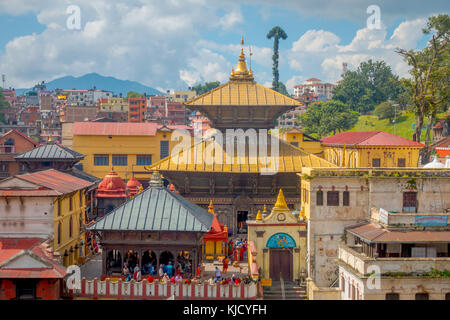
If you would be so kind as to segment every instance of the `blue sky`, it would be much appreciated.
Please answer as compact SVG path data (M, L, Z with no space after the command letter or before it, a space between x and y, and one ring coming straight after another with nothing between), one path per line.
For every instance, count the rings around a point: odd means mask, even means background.
M10 1L0 0L0 73L7 75L7 85L18 88L31 86L38 81L48 81L64 75L78 76L93 72L122 79L133 80L161 89L184 89L188 86L205 81L227 81L231 69L236 63L240 48L240 36L244 36L246 54L250 45L253 51L252 66L257 82L269 86L272 80L271 61L273 41L265 38L267 33L273 26L280 25L286 32L289 38L280 42L280 78L289 89L311 77L317 77L329 82L336 82L340 77L342 62L348 62L350 69L356 68L360 62L369 59L385 59L398 75L407 76L408 67L394 51L396 47L415 49L424 47L428 39L420 33L429 15L448 12L449 6L446 1L436 0L426 1L410 0L407 8L399 2L383 0L377 1L362 0L326 1L281 0L276 2L265 0L224 1L214 0L119 0L112 2L105 0L43 0L39 1L23 0ZM77 4L81 11L81 30L67 30L66 21L69 16L66 12L67 6ZM378 4L381 15L381 29L369 30L365 24L369 15L365 12L370 4Z

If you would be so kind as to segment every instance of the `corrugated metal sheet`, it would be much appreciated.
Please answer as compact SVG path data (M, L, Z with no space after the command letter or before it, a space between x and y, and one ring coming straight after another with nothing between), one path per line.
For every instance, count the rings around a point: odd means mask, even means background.
M21 154L15 157L15 159L25 159L29 160L36 159L40 160L61 159L81 159L86 156L82 154L63 146L53 142L51 142L44 145L40 146L31 150Z
M92 186L94 183L73 176L53 169L49 169L47 170L15 176L19 178L45 187L49 189L54 190L63 194L72 192Z
M450 231L397 231L384 229L374 224L370 223L364 225L353 228L346 229L350 232L364 239L368 240L372 242L380 243L393 242L400 242L404 243L409 242L450 242Z
M151 231L191 231L208 232L211 227L213 216L202 208L190 202L179 195L171 192L165 188L148 188L143 192L114 210L88 228L90 230L117 230L124 231L128 230Z
M73 135L100 135L123 136L121 135L130 136L155 136L159 125L155 123L123 123L101 122L75 122L73 125Z
M420 143L382 131L357 131L353 132L343 132L330 137L325 137L321 139L321 143L328 145L345 145L349 146L353 145L364 146L403 146L422 147L425 145Z

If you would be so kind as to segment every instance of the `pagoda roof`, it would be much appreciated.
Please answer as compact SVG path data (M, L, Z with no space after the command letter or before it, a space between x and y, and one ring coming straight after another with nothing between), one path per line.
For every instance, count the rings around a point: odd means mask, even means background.
M57 142L49 142L46 144L40 146L16 156L15 159L24 160L76 160L80 160L86 156L66 147L56 143Z
M256 164L252 164L252 159L249 155L248 144L246 144L245 157L242 164L238 164L237 150L237 146L235 145L234 157L232 163L227 163L226 156L226 148L222 148L223 161L220 161L217 150L220 150L220 145L213 141L203 140L193 144L187 151L190 156L190 161L180 152L172 156L167 157L157 162L151 166L151 170L167 171L204 172L233 173L260 173L268 170L268 166L261 162L261 157L256 157ZM300 172L303 167L335 167L337 166L317 156L308 153L279 139L279 154L278 159L279 166L275 171L278 173L291 173ZM206 164L201 156L201 151L207 150L216 149L216 157L212 164ZM267 154L271 155L270 147L271 139L267 138ZM212 143L216 144L215 146L209 145Z
M213 216L202 208L190 202L179 195L163 187L149 187L144 191L98 220L91 226L87 227L88 230L107 231L175 231L202 232L209 232L213 220Z
M253 81L244 81L230 80L230 81L195 98L185 103L186 107L191 107L207 105L224 106L236 105L239 106L264 106L269 105L273 106L277 105L284 106L293 106L302 105L302 103L296 100L271 89L265 87Z

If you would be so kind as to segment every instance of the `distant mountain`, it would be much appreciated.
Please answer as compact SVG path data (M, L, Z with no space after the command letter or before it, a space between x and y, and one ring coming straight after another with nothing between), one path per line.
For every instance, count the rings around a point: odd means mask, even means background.
M96 73L91 73L79 77L67 76L56 79L46 83L47 90L51 91L57 89L91 89L95 86L99 90L104 90L111 91L118 96L121 92L124 98L129 91L134 91L140 93L145 93L148 95L152 95L163 94L158 90L141 84L135 81L121 80L108 76L103 76ZM32 88L28 89L16 89L16 94L20 95L32 89Z

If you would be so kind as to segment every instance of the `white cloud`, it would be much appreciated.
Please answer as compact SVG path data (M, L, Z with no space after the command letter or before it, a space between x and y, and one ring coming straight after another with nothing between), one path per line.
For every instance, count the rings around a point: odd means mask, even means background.
M333 50L339 42L340 38L334 34L330 32L322 30L309 30L298 39L298 40L293 43L292 47L292 51L296 52L297 51L316 52Z

